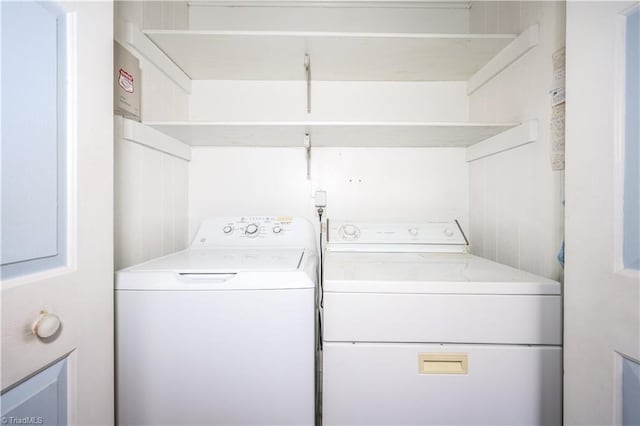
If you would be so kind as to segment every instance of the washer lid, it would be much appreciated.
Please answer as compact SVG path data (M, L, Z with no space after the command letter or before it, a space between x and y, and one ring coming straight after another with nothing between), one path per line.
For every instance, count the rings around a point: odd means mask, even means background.
M197 273L201 274L212 273L266 272L272 271L277 272L295 271L299 268L305 249L256 249L252 250L238 249L188 249L170 255L159 258L131 267L126 270L132 272L152 272L167 271L181 273Z
M324 292L404 293L429 294L487 294L556 295L560 294L560 286L558 282L473 255L461 253L345 253L327 252L325 260L324 285Z

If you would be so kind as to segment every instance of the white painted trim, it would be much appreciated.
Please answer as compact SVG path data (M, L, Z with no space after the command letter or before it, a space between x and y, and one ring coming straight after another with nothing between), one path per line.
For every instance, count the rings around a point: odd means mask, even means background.
M78 374L77 367L78 361L77 347L66 356L67 362L67 424L71 426L78 426L77 415L78 407L77 400L78 396L77 391Z
M624 212L625 136L625 102L626 68L625 54L626 46L626 15L620 14L616 19L616 28L613 73L613 96L614 100L613 117L614 132L613 137L613 160L612 169L614 174L612 191L613 197L613 236L614 240L613 267L615 273L621 273L624 269L623 247L624 241Z
M472 145L467 148L466 161L471 162L475 160L493 155L537 141L538 132L538 120L531 120L497 135Z
M467 94L470 95L534 47L538 44L539 36L539 25L535 24L522 33L472 76L469 79L467 83Z
M77 91L78 71L77 67L78 49L77 12L66 13L65 21L66 25L66 62L67 85L66 102L67 106L66 115L66 135L67 139L66 154L67 182L66 195L67 235L66 248L67 252L66 261L67 268L71 272L77 270L78 248L78 204L77 197L78 187L77 183L78 169L77 155L78 145L78 98Z
M140 144L176 157L187 161L191 161L191 147L178 140L168 136L148 126L133 120L123 118L123 127L122 138L129 141Z
M125 42L153 64L170 79L189 95L192 91L191 84L191 78L162 52L157 46L132 23L128 21L125 24Z
M47 280L66 275L76 272L76 268L72 268L68 266L64 266L56 268L50 269L40 272L36 272L18 276L13 278L6 279L2 281L2 291L8 290L14 288L43 280Z
M622 381L623 363L625 358L624 355L617 351L614 351L613 370L613 413L612 426L622 426L623 415L623 408L622 403L623 399L622 390Z
M271 7L324 8L408 8L435 9L464 9L468 10L471 7L469 2L444 2L393 0L375 0L353 1L346 1L342 2L309 0L303 1L292 1L254 0L240 1L234 0L230 1L222 0L190 0L187 5L195 7Z

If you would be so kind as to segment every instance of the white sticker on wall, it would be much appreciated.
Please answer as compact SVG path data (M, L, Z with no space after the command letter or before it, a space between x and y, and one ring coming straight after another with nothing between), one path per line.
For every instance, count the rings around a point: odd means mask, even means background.
M564 170L565 166L565 103L563 102L552 107L550 125L551 155L551 166L553 171Z
M552 54L553 72L553 79L551 93L551 103L552 107L550 121L551 159L551 167L553 171L564 170L565 166L565 79L566 75L565 66L565 48L563 47Z

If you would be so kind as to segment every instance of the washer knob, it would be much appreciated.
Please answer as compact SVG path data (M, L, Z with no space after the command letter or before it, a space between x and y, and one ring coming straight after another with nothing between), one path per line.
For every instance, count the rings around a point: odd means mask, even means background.
M273 232L273 233L277 234L281 233L282 229L280 226L276 225L277 226L274 226L272 230Z
M249 235L253 235L257 233L259 228L257 224L248 224L245 230L245 234Z
M417 236L418 234L418 229L416 228L409 228L408 230L409 234L413 236Z
M223 230L224 233L227 234L231 233L233 231L233 227L229 225L228 225L224 227Z

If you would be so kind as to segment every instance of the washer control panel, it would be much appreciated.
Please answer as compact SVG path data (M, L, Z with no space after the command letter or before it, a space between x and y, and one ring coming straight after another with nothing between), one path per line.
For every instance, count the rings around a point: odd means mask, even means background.
M409 251L415 249L419 252L422 247L431 251L441 245L447 252L453 247L460 246L466 249L468 243L462 229L457 221L446 221L402 224L368 223L340 221L330 221L328 228L328 242L331 249L360 251L365 250L365 246L370 246L377 251Z
M255 247L260 246L313 246L313 242L306 242L310 239L315 239L312 225L305 219L288 216L243 216L239 217L213 218L204 221L200 226L190 248L203 248L221 246Z
M260 217L241 217L235 220L222 224L222 234L231 238L262 238L281 237L291 230L292 226L293 218L287 217ZM206 236L201 237L206 239Z

